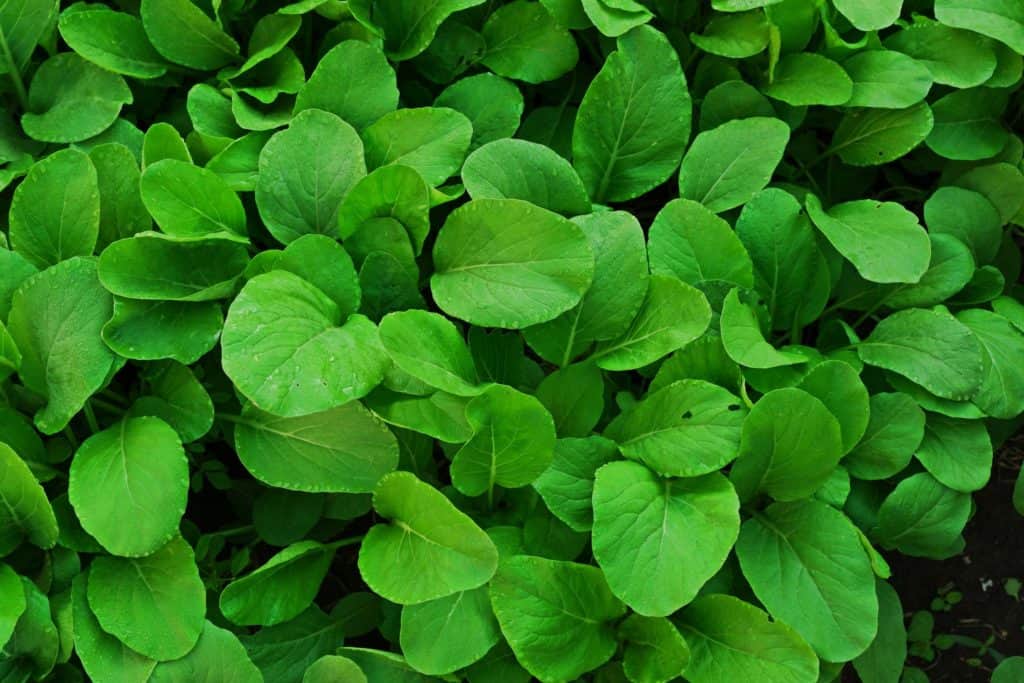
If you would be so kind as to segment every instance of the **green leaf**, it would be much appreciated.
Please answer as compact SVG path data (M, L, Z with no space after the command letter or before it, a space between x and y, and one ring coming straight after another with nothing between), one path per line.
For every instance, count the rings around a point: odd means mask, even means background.
M853 94L845 106L893 109L908 108L924 100L932 87L933 77L925 65L906 55L894 50L870 50L855 53L841 64L853 82Z
M921 309L911 309L891 315L878 324L869 337L857 346L859 356L866 363L892 371L913 381L939 397L957 400L967 400L977 391L984 378L983 354L980 344L970 330L950 315Z
M153 364L141 374L148 387L145 395L135 400L128 412L132 417L151 416L160 418L176 430L184 443L195 441L207 434L213 425L214 417L214 405L206 389L187 366L172 361L170 362Z
M901 552L910 556L945 558L949 547L956 541L966 524L971 511L971 495L955 491L944 486L927 473L919 473L905 479L886 497L878 511L878 524L875 535L883 545L896 548Z
M147 35L156 51L167 60L193 69L214 70L239 58L239 45L199 8L189 0L143 0L140 9L141 19Z
M62 12L58 26L61 36L71 49L86 59L109 71L137 78L146 79L158 78L167 72L167 66L148 39L139 18L130 14L113 11L102 6L93 5Z
M794 503L776 503L744 524L736 548L741 567L755 594L775 618L793 626L825 661L846 661L863 653L875 638L878 620L878 605L872 568L853 524L840 512L821 502L808 500Z
M990 478L993 459L993 447L984 423L976 420L959 420L931 413L927 418L923 439L916 451L916 457L930 474L942 484L954 490L969 493L983 488Z
M861 31L876 31L891 26L899 19L903 4L903 0L833 0L836 8L854 27Z
M4 549L17 546L23 536L33 544L44 549L52 548L56 544L59 532L55 515L45 492L26 463L7 443L0 442L0 504L0 538Z
M598 30L607 37L618 37L635 27L646 23L652 19L653 15L645 6L633 0L582 0L582 6L586 15Z
M779 120L764 116L727 122L712 130L700 133L687 151L681 165L679 186L681 197L699 202L716 213L740 206L766 187L781 159L789 140L789 127Z
M19 619L26 610L27 604L19 575L6 564L0 564L0 585L2 589L0 593L3 597L0 601L0 642L5 644L9 641ZM0 452L5 449L0 445Z
M421 675L409 666L402 657L393 653L379 650L351 647L344 647L337 650L340 654L356 663L365 674L368 680L377 681L384 683L426 683L432 679Z
M431 289L438 306L446 313L476 325L516 329L550 320L576 305L590 284L594 271L594 256L582 231L567 219L519 200L507 199L481 199L472 201L453 211L439 233L433 252L435 272L431 279Z
M866 430L869 421L870 407L868 391L861 380L856 369L846 362L834 360L827 360L812 368L797 385L798 388L819 399L833 415L840 425L843 454L847 453L860 441Z
M100 222L100 195L96 169L88 156L74 149L64 149L36 162L14 192L9 213L11 247L34 266L41 269L76 256L91 256L96 245Z
M610 591L601 572L596 567L529 556L515 556L504 561L490 586L491 601L502 631L520 663L532 674L545 683L572 680L600 666L614 654L616 647L615 629L612 622L625 614L626 608Z
M621 336L598 345L594 354L598 367L611 371L625 371L639 368L651 363L697 339L707 330L711 317L710 307L703 293L675 278L667 275L655 275L651 277L643 304L630 326Z
M513 136L519 128L524 108L523 96L516 85L505 79L490 73L482 73L464 78L450 85L439 94L434 102L434 106L453 109L468 117L473 127L473 135L470 149L474 150L487 143Z
M900 393L881 393L870 396L870 417L864 435L853 449L843 458L843 464L851 474L859 479L870 480L884 479L893 476L904 469L910 462L924 435L925 414L910 396Z
M169 123L157 123L148 128L144 136L141 160L143 169L148 166L165 159L172 159L192 164L192 156L185 142L176 128Z
M83 572L74 577L72 589L72 611L74 627L75 652L86 673L94 680L127 681L148 681L158 662L133 651L115 637L104 631L90 607L87 598L87 583L90 572Z
M630 615L619 628L619 635L627 640L623 656L623 668L628 680L637 683L663 683L674 679L681 675L689 663L690 652L685 640L673 624L667 619Z
M907 633L904 623L904 611L897 592L890 584L884 581L876 581L876 589L879 605L878 633L870 647L853 661L853 667L863 681L896 681L900 679L907 656Z
M368 679L356 663L345 657L334 655L325 655L317 660L307 668L302 679L303 683L368 683Z
M837 154L844 163L855 166L878 166L895 160L904 156L924 142L933 129L934 116L927 103L922 101L910 107L901 109L854 109L846 113L833 134L828 154Z
M447 443L462 443L472 438L473 430L467 421L465 411L469 399L438 391L426 396L412 396L392 392L381 387L366 397L365 402L372 411L387 423L400 427L422 433Z
M853 94L853 84L851 78L840 65L824 56L813 53L796 53L783 56L776 64L771 82L764 88L764 95L793 106L824 105L838 106L847 103Z
M808 362L806 357L793 351L777 350L765 339L757 313L754 307L741 300L738 288L732 288L725 297L721 313L720 324L722 344L729 357L738 364L746 367L764 369L802 364Z
M173 359L184 364L194 363L216 345L224 320L220 305L216 302L186 302L138 301L127 299L115 299L112 318L102 327L102 341L118 355L135 360Z
M402 651L410 665L421 673L437 676L452 673L481 659L502 637L485 586L417 605L408 605L402 608L400 639Z
M247 232L245 211L238 197L216 173L184 161L166 159L146 166L140 184L143 203L163 231L176 238L185 239L212 237L245 241Z
M616 441L624 456L642 462L661 476L692 477L717 471L736 458L739 452L741 427L747 414L737 397L722 388L704 381L684 379L670 384L648 394L639 402L619 414L606 428L604 435Z
M205 591L196 566L192 549L179 536L151 555L142 558L96 557L90 567L87 592L89 606L103 630L116 638L137 653L160 661L176 659L185 655L195 646L203 629L205 608Z
M316 287L333 300L338 307L341 315L346 316L359 311L361 299L359 277L351 258L344 248L329 236L315 234L305 234L289 243L275 264L274 269L287 271L297 275Z
M338 117L325 111L311 110L298 113L286 130L276 133L263 148L259 160L259 174L255 191L259 213L271 234L281 243L288 244L304 234L315 233L338 237L338 210L345 195L366 173L362 144L354 128ZM305 152L311 149L317 153L311 155Z
M390 59L397 61L407 60L423 52L432 41L439 26L452 14L481 4L484 0L443 0L439 2L426 4L410 0L399 2L384 2L372 0L357 0L349 4L350 11L361 23L377 31L383 36L384 49Z
M456 489L468 496L476 496L487 492L490 499L495 485L507 488L517 488L530 484L546 470L552 461L556 437L554 421L543 405L536 398L502 385L492 385L466 405L466 418L473 430L473 436L454 456L451 466L452 481Z
M710 281L724 281L747 287L753 286L754 279L751 259L743 244L727 223L701 204L687 199L675 199L667 203L656 216L648 234L651 269L653 273L671 274L686 283L697 286Z
M397 108L399 96L395 73L380 48L359 40L347 40L334 47L323 56L303 88L296 97L294 113L298 114L306 109L320 109L336 115L356 129L360 131Z
M828 479L842 455L842 446L840 424L821 401L802 389L784 388L769 392L756 403L743 424L739 455L729 475L744 502L760 491L780 501L793 501L810 496Z
M464 115L455 110L437 107L425 107L400 110L386 114L364 130L362 134L366 149L367 167L374 169L391 164L400 164L416 170L429 185L438 186L458 171L465 159L472 137L472 124Z
M5 660L19 663L23 677L17 680L28 680L30 673L35 680L46 680L53 669L61 649L60 636L53 619L53 607L48 597L33 583L22 576L21 586L26 602L26 608L19 620L10 641L4 647Z
M1006 44L1019 54L1024 54L1024 8L1012 0L936 0L935 9L936 18L944 24L958 28L970 30L993 38Z
M487 47L479 61L497 75L532 83L539 83L556 79L569 71L576 65L579 55L575 41L569 31L554 22L542 4L525 0L517 0L494 11L484 25L481 34Z
M975 263L969 248L957 238L942 234L929 234L931 245L931 255L929 268L917 283L895 287L883 299L886 305L893 308L921 307L939 304L962 290L971 280L975 272Z
M987 166L977 166L957 178L954 184L960 187L980 193L998 210L1004 224L1015 219L1016 214L1024 207L1024 174L1010 163L995 163Z
M546 209L568 216L591 213L591 204L582 182L570 163L548 147L523 140L503 139L484 145L467 158L462 170L462 178L471 197L475 199L488 198L496 199L507 198L524 200Z
M291 621L272 627L263 628L251 635L240 637L251 659L260 669L265 679L285 683L301 683L305 669L320 657L335 652L345 633L345 619L340 615L327 616L317 607L313 606Z
M879 283L917 283L928 269L931 250L927 233L923 230L915 215L896 202L880 202L869 200L860 200L836 205L825 211L816 196L807 195L806 208L814 224L843 257L850 261L864 279Z
M381 225L374 219L383 218L392 218L403 227L414 247L415 253L419 253L430 229L429 214L431 189L416 171L406 166L390 165L377 169L358 181L345 196L338 210L338 221L340 234L349 249L353 249L351 238L359 235L361 227Z
M284 271L274 271L256 277L248 282L230 307L222 335L223 367L238 389L260 409L285 417L296 417L329 410L366 395L380 382L388 359L379 343L377 327L358 313L343 320L337 305L318 289L299 277ZM332 373L321 376L320 369L332 365Z
M235 441L240 461L253 476L269 485L296 491L366 493L372 492L380 478L395 469L398 463L398 443L388 429L355 401L324 412L300 417L282 418L249 408L236 423Z
M992 683L1013 683L1013 681L1024 675L1024 657L1011 656L999 663L992 675Z
M121 143L110 143L97 146L90 151L89 156L96 170L100 200L99 235L97 246L102 249L117 239L126 238L151 228L152 221L142 201L139 187L140 173L138 162L130 149Z
M377 524L367 533L359 553L359 573L373 591L386 599L403 605L423 603L481 586L491 579L498 565L497 549L481 529L437 490L406 472L396 472L382 478L374 493L374 510L392 524Z
M112 308L111 298L97 279L95 261L74 257L28 278L14 295L8 323L9 332L23 355L19 375L25 386L46 399L46 404L35 413L35 426L46 435L62 430L93 393L105 383L115 363L115 357L100 338L100 330L110 315Z
M188 463L178 435L169 425L156 417L125 418L114 426L88 438L78 450L71 465L68 494L74 510L84 529L112 554L128 557L142 557L155 552L176 535L186 506L188 491Z
M719 683L726 680L757 680L766 683L818 683L818 661L813 650L797 633L783 622L771 621L765 612L731 595L707 595L695 600L674 620L690 646L691 658L686 671L686 678L694 683Z
M3 60L0 64L0 73L12 74L23 72L33 51L47 30L51 28L58 11L58 2L54 0L9 0L0 9L0 38L5 46Z
M925 141L931 150L943 157L956 160L979 160L994 156L1004 148L1010 135L1000 121L1007 104L1007 96L1000 91L984 88L955 91L932 103L935 125Z
M573 162L592 200L596 202L623 202L640 196L667 180L678 167L691 130L692 102L677 54L665 36L651 27L638 27L618 39L616 51L609 56L598 74L588 87L580 106L573 130L572 142Z
M185 680L230 680L239 683L261 683L264 677L249 658L237 636L231 632L206 621L199 639L194 648L183 658L168 662L159 662L148 680L154 683L174 683Z
M1024 334L1003 316L981 309L970 309L959 312L957 319L971 331L981 347L984 367L981 385L971 400L989 416L1001 419L1012 419L1024 411L1024 369L1019 361L1024 353Z
M550 413L559 436L564 437L584 437L590 434L599 421L604 411L604 380L600 369L590 363L577 363L551 373L537 387L536 396Z
M735 59L742 59L759 54L768 47L771 34L769 24L763 11L752 11L735 14L713 16L704 27L703 34L691 33L689 38L699 49L710 54Z
M951 235L970 247L977 264L990 263L996 256L1001 238L1001 228L1002 220L997 209L992 205L984 195L974 191L954 186L946 186L936 190L924 204L924 217L930 233Z
M473 396L480 393L479 382L472 357L460 331L443 316L425 311L410 310L389 314L382 319L380 325L381 343L394 363L402 370L433 387L459 396Z
M905 54L920 62L929 69L936 83L957 88L969 88L983 84L992 76L998 63L997 56L988 43L973 32L954 28L944 23L932 22L920 22L908 26L886 38L885 47Z
M220 595L219 606L225 618L235 624L271 626L288 621L303 612L313 601L334 557L336 545L326 545L313 541L304 541L287 546L254 571L227 584Z
M593 513L591 500L597 469L617 458L616 444L598 435L585 438L559 439L555 444L553 461L548 469L533 482L533 487L541 496L551 512L575 531L586 532L592 528Z
M723 565L739 533L739 502L732 487L724 476L716 473L693 479L662 479L641 464L629 462L615 462L604 466L597 472L594 488L593 550L612 591L637 613L649 616L667 616L693 600L700 589Z

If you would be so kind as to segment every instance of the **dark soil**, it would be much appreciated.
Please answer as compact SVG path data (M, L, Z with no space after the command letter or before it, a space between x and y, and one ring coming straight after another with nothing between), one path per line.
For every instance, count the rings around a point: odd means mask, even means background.
M977 511L964 532L967 543L964 554L941 562L892 554L888 558L893 570L892 583L900 596L908 621L915 611L930 609L932 602L942 591L954 590L963 594L963 599L947 612L940 610L935 613L935 633L969 637L983 642L994 635L991 648L1005 656L1024 656L1024 589L1016 599L1005 590L1007 579L1024 580L1024 518L1015 511L1012 504L1013 487L1024 457L1024 433L1008 441L998 452L992 480L986 488L974 495ZM989 682L995 660L989 652L979 657L978 647L956 645L945 651L937 650L934 662L912 657L910 664L926 671L932 683L962 683Z

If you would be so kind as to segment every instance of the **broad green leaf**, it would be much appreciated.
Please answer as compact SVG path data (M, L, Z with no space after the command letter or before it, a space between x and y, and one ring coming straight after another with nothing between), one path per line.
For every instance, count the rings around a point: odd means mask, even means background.
M797 53L783 56L775 66L772 80L764 89L764 95L793 106L824 105L836 106L846 104L853 94L853 84L851 78L839 64L821 55L813 53Z
M742 80L734 79L720 83L706 93L700 111L699 130L706 131L732 120L756 117L771 117L776 114L773 105L758 89Z
M809 215L817 228L845 259L849 260L865 280L878 283L914 283L919 281L928 268L931 250L927 234L919 223L917 217L898 203L861 200L835 205L826 211L815 195L808 195L805 204Z
M143 558L95 557L90 568L87 588L88 604L103 630L116 638L137 653L158 660L171 660L184 656L195 646L203 629L206 598L192 550L179 536L153 554Z
M903 4L903 0L834 0L835 8L856 28L861 31L876 31L891 26L899 19Z
M399 96L395 73L380 48L359 40L347 40L334 47L323 56L303 88L296 96L294 114L309 109L320 109L334 114L358 130L364 129L384 115L397 109Z
M317 660L306 669L302 679L302 683L368 683L368 679L358 665L350 659L336 655L325 655Z
M645 6L633 0L582 0L581 4L587 16L596 28L603 34L610 37L618 37L635 27L646 23L652 19L653 15Z
M372 491L380 478L398 466L398 443L388 429L355 401L324 412L300 417L282 418L249 408L235 424L235 441L240 461L253 476L269 485L294 491L367 493Z
M797 325L807 325L819 317L827 302L830 289L830 281L828 265L817 244L814 229L798 201L790 193L770 187L756 195L744 206L736 225L736 232L752 262L754 270L754 286L765 302L773 329L790 331ZM748 283L736 282L746 287Z
M473 360L462 334L455 325L440 315L426 311L411 310L389 314L382 319L380 325L380 337L382 345L395 364L404 371L431 386L455 395L472 396L481 392L477 387L479 382Z
M168 123L163 122L154 124L148 128L144 136L141 159L142 169L164 159L171 159L188 163L192 163L192 156L184 140L176 128Z
M285 622L297 616L309 607L316 595L333 559L337 546L333 544L326 545L313 541L301 541L285 548L251 573L238 578L226 585L220 595L219 606L225 618L235 624L271 626Z
M366 148L366 159L369 169L375 169L391 164L404 165L416 170L429 185L437 186L459 171L465 159L472 137L472 124L464 115L455 110L437 107L403 109L386 114L364 130L362 135Z
M642 228L634 217L628 213L615 211L579 216L572 220L584 233L595 256L593 282L577 305L553 320L524 330L524 337L533 350L544 359L564 367L595 341L611 339L624 333L633 321L643 302L650 283Z
M482 73L462 79L446 87L434 101L434 106L450 108L460 112L470 120L473 127L473 135L470 149L473 150L487 143L510 137L518 131L524 108L524 98L516 85L505 79L490 73Z
M884 479L893 476L904 469L910 462L924 435L925 414L913 399L903 393L881 393L870 396L870 418L864 435L853 449L843 459L843 464L854 477L866 480Z
M127 13L113 11L97 4L62 12L58 25L61 36L71 49L86 59L112 72L143 79L157 78L167 73L167 65L149 41L139 18Z
M745 367L764 369L803 364L808 361L804 355L791 351L775 349L765 338L757 313L753 306L741 301L738 288L732 288L725 297L721 313L720 324L722 344L727 355L735 362Z
M990 45L976 33L952 27L944 23L926 21L912 24L887 37L884 42L886 48L906 54L924 65L931 73L936 83L957 88L969 88L983 84L992 76L999 60Z
M842 446L840 424L821 401L802 389L784 388L769 392L756 403L743 423L739 455L730 472L730 477L743 501L751 499L756 493L763 492L780 501L794 501L812 495L829 477L842 455Z
M957 160L978 160L992 157L1003 149L1009 138L1009 132L1002 126L1001 117L1007 105L1007 96L1000 91L985 88L954 91L933 103L934 126L926 140L928 147L937 154L945 158Z
M703 293L670 275L655 275L651 277L644 302L630 326L621 336L598 345L593 356L598 366L608 371L624 371L636 369L652 363L698 338L707 330L711 317L710 307Z
M577 63L579 52L574 39L567 29L554 22L542 4L525 0L517 0L492 12L482 29L481 34L487 47L479 61L497 75L532 83L539 83L556 79L571 70Z
M923 307L936 305L946 300L962 290L971 280L975 272L975 263L969 248L957 238L947 235L930 233L931 251L929 268L917 283L898 285L884 295L883 299L886 305L893 308Z
M993 458L993 447L984 423L976 420L959 420L936 414L929 414L926 421L924 437L916 451L916 457L930 474L940 483L951 489L967 493L982 489L988 482L991 474Z
M721 12L740 12L758 8L770 6L784 2L784 0L712 0L711 3L712 8Z
M469 399L438 391L426 396L414 396L397 393L379 387L365 399L366 406L387 423L427 435L446 443L462 443L472 438L473 430L466 419L465 410Z
M0 504L0 548L6 551L8 547L16 547L22 538L26 538L33 544L44 549L52 548L56 544L59 531L54 513L46 494L27 465L7 443L0 442Z
M132 92L122 78L91 63L73 53L60 53L50 58L39 67L32 79L29 91L27 111L21 118L22 127L27 135L36 140L57 143L79 142L100 134L115 122L124 104L131 104L133 100Z
M438 306L446 313L476 325L516 329L550 320L576 305L590 285L594 271L594 255L582 230L566 219L520 200L506 199L481 199L472 201L453 211L439 233L433 252L435 272L431 279L431 289Z
M356 314L343 319L336 304L318 289L297 276L284 271L274 271L255 277L247 283L229 309L221 341L224 370L239 390L260 409L285 417L296 417L329 410L366 395L380 382L388 360L380 344L376 326L363 316ZM332 368L330 374L321 374L328 365Z
M149 680L157 662L133 651L114 636L104 631L90 607L87 598L87 584L90 572L82 572L74 578L72 589L72 611L74 627L74 641L75 652L85 671L93 680L102 680L132 682L144 682Z
M1024 675L1024 657L1011 656L999 663L992 674L992 683L1012 683Z
M616 647L614 622L625 614L626 608L610 591L604 577L596 567L524 555L510 558L502 563L490 586L491 601L502 631L520 663L532 674L545 683L576 680L583 674L602 665L614 654Z
M861 380L856 369L846 362L835 360L827 360L812 368L796 386L817 398L829 409L840 425L843 454L847 453L860 441L866 430L869 421L870 407L868 391Z
M765 612L731 595L706 595L694 601L674 619L690 647L691 659L686 671L686 678L694 683L719 683L726 680L755 680L767 683L817 683L819 666L814 651L794 630L784 623L770 620Z
M61 650L60 635L54 622L54 612L58 607L50 604L52 599L27 578L21 577L21 587L26 603L26 608L17 623L12 636L4 647L5 660L14 664L15 672L9 672L4 676L18 680L44 680L49 679Z
M338 653L356 663L359 668L365 673L367 680L378 681L382 683L427 683L432 679L418 673L399 655L386 651L352 647L338 648Z
M691 145L682 161L679 184L681 197L699 202L712 211L718 213L742 205L767 186L782 157L789 140L789 127L777 119L761 117L728 121L713 130L700 133Z
M9 314L14 293L24 281L37 272L37 268L30 263L24 256L15 252L0 248L0 320L7 320Z
M129 410L129 416L157 416L176 430L184 443L196 441L212 429L214 418L214 405L206 389L187 366L171 361L164 363L156 363L146 368L141 374L147 385L144 395L136 399Z
M551 465L556 437L554 421L546 409L536 398L502 385L493 385L466 405L466 418L474 432L473 436L454 456L451 466L451 477L455 488L465 495L476 496L485 493L491 498L495 485L510 488L526 486L535 480Z
M904 156L924 142L933 129L934 123L933 113L926 102L921 101L911 107L900 109L853 109L846 113L833 134L829 150L829 154L838 154L844 163L855 166L875 166L891 162Z
M266 131L257 131L246 134L230 143L208 161L205 167L213 171L223 178L231 189L237 192L248 191L254 191L258 180L259 169L258 164L260 154L271 134Z
M299 112L286 130L276 133L263 148L259 160L259 175L255 191L256 201L260 215L272 235L284 245L305 234L314 233L338 237L338 213L343 197L366 173L362 144L355 129L337 116L319 109Z
M167 60L193 69L214 70L239 58L239 47L235 40L190 0L143 0L140 9L141 19L147 35L156 51Z
M100 202L99 233L97 247L101 250L117 239L126 238L151 228L152 221L142 201L139 185L140 173L138 162L130 149L119 143L98 145L90 151L89 156L96 170Z
M700 203L686 199L673 199L660 210L648 232L651 271L656 274L662 273L673 275L684 282L696 286L711 281L723 281L750 288L754 283L753 267L750 256L729 224Z
M907 633L904 623L904 611L897 592L890 584L884 581L876 581L876 589L879 605L878 632L870 647L853 661L853 666L862 680L882 682L887 681L899 681L907 655Z
M740 367L727 355L719 335L706 334L672 355L662 363L648 389L650 391L657 391L676 381L683 379L704 380L732 390L738 390L741 384Z
M146 166L141 178L141 190L143 203L163 231L176 238L188 239L215 237L245 241L247 233L245 211L238 197L216 173L183 161L167 159Z
M1024 356L1024 334L1001 315L980 309L969 309L958 314L957 319L971 331L981 347L984 367L981 385L971 400L989 416L1001 419L1012 419L1024 411L1024 369L1020 361Z
M855 53L841 63L853 83L853 94L845 106L893 109L908 108L922 101L928 94L933 83L933 77L925 65L902 53L894 50L870 50Z
M601 370L591 363L577 363L560 369L548 375L537 387L536 396L551 414L557 433L560 437L585 437L589 435L600 420L604 410L604 380Z
M704 27L703 34L691 33L690 38L694 45L703 51L711 54L734 59L741 59L754 56L764 51L769 46L771 33L770 26L763 11L750 11L741 13L713 16Z
M351 258L344 248L332 238L325 235L315 234L305 234L290 242L275 263L274 269L287 271L297 275L316 287L334 301L343 317L359 311L361 295L359 277Z
M303 674L307 667L322 656L334 653L345 634L345 622L342 615L328 616L314 605L291 621L272 627L263 628L251 635L243 635L241 639L252 661L262 672L265 680L286 683L301 683Z
M955 179L954 185L980 193L998 210L1004 224L1010 222L1024 206L1024 174L1013 165L1001 162L985 166L977 166Z
M498 564L498 553L493 543L481 529L437 490L406 472L396 472L383 477L374 491L374 508L378 514L392 522L378 524L371 528L362 543L358 562L360 574L373 591L386 599L403 605L418 604L482 586L493 576Z
M616 442L625 457L642 462L661 476L692 477L717 471L736 458L739 452L741 427L747 415L738 398L725 389L701 380L683 379L647 394L644 399L620 413L606 428L605 435Z
M9 641L19 619L26 610L27 604L19 575L7 564L0 564L0 593L3 597L0 601L0 642L5 644ZM4 450L1 445L0 450Z
M869 337L858 345L858 355L866 363L892 371L918 384L939 397L957 400L967 400L977 391L984 379L984 355L980 344L970 329L948 314L920 309L909 309L891 315L878 324Z
M28 278L14 294L8 324L9 332L23 355L19 375L25 386L46 399L46 404L35 413L35 426L46 435L62 430L85 403L106 381L117 360L100 338L100 330L111 314L112 300L99 282L94 261L82 258L75 258L62 262Z
M452 673L481 659L502 637L492 610L486 586L416 605L408 605L402 608L400 638L401 649L411 667L422 673L436 676Z
M236 281L241 275L249 261L248 254L244 246L231 241L213 240L178 242L153 233L116 241L103 251L98 263L98 275L105 288L117 296L141 300L202 301L226 298L233 294Z
M183 658L168 662L159 662L148 680L152 683L177 683L184 680L205 681L228 680L238 683L261 683L264 679L258 668L252 663L245 649L235 634L206 621L199 639L194 648Z
M345 196L338 210L338 220L340 235L346 242L346 246L355 254L350 238L359 236L360 230L366 226L375 231L380 223L374 219L389 218L396 220L403 228L418 255L429 232L430 188L417 171L406 166L389 165L377 169L358 181Z
M162 420L152 417L135 417L125 419L86 440L78 450L71 465L68 492L73 508L84 529L110 553L126 557L143 557L158 550L177 534L188 496L188 462L177 433Z
M936 0L935 7L936 18L944 24L951 26L976 32L1003 42L1019 54L1024 54L1024 7L1013 0Z
M955 186L946 186L936 190L924 204L924 219L930 233L951 235L970 247L977 264L989 264L996 256L1000 240L1002 220L997 209L981 193Z
M694 599L700 589L723 565L739 533L739 502L729 481L719 473L691 479L663 479L639 463L615 462L604 466L597 472L594 487L593 552L613 592L637 613L649 616L668 616Z
M139 301L119 298L114 301L112 318L102 327L102 341L118 355L135 360L173 359L184 364L192 364L212 349L218 341L224 320L220 305L216 302Z
M743 524L736 550L744 574L758 598L775 618L791 625L827 661L846 661L863 653L875 638L878 621L878 601L875 589L875 577L854 525L844 514L821 502L807 500L793 503L776 503Z
M0 73L10 74L23 72L33 51L47 30L51 28L58 11L58 3L54 0L7 0L0 9L0 34L5 45L4 58L0 65Z
M45 268L75 256L91 256L97 243L100 221L100 194L96 169L86 154L69 148L57 152L35 163L13 193L9 213L11 247L36 268Z
M944 486L927 473L919 473L905 479L886 497L878 511L878 525L874 535L884 546L897 548L902 553L913 556L943 558L948 554L947 549L956 541L966 524L971 511L971 495L955 491Z
M462 179L471 198L508 198L525 200L543 208L568 216L591 213L591 204L581 180L569 162L548 147L524 140L504 139L485 144L467 158L462 170Z
M595 474L599 468L617 458L616 448L614 442L599 436L560 439L555 443L554 458L550 466L533 484L551 512L575 531L585 532L590 530L593 522L592 497Z
M444 0L440 2L424 3L411 0L392 2L377 0L355 0L349 4L349 9L360 22L378 32L383 38L383 47L389 58L395 61L407 60L423 52L432 41L439 26L452 14L480 4L484 0Z
M588 87L580 106L573 130L572 142L573 162L592 200L599 203L628 201L645 193L666 181L678 167L691 130L692 104L686 81L675 50L664 35L651 27L637 27L617 40L617 48L607 59L600 71Z
M689 663L690 653L688 646L676 627L668 619L644 617L637 615L630 615L619 628L619 635L627 640L623 655L623 669L628 679L638 683L661 683L675 679L683 672Z

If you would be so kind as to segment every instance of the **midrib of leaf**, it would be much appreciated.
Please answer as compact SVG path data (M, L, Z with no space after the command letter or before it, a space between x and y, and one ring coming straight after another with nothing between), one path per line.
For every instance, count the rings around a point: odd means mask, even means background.
M0 26L0 51L3 55L4 61L7 67L8 74L12 80L19 103L23 110L28 110L28 96L18 67L11 52L4 30Z

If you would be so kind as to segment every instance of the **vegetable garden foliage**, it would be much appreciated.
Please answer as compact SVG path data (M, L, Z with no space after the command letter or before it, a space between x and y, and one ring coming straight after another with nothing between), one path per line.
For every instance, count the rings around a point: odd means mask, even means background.
M1024 6L1008 0L307 0L185 0L60 4L55 0L0 0L0 186L8 220L0 239L0 677L5 681L370 683L573 681L819 683L852 668L865 683L897 683L906 653L902 611L885 556L947 558L962 551L974 493L991 478L994 446L1019 425L1024 405L1024 291L1019 287L1024 190L1021 96ZM1018 681L1019 658L1008 660L997 675Z

